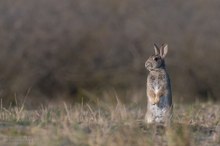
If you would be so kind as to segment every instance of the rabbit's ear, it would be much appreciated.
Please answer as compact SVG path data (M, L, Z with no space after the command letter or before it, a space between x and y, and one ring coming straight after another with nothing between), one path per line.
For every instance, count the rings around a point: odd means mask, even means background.
M168 52L168 44L163 44L160 49L160 56L163 58L165 58Z
M159 47L155 44L154 45L155 55L157 55L161 52L160 51Z

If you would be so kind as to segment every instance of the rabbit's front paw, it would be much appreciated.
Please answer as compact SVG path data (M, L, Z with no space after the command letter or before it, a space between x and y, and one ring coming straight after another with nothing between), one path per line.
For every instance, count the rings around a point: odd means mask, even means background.
M157 95L154 99L153 105L154 104L155 104L159 103L160 99L159 95L158 97Z
M158 103L159 103L160 99L160 97L155 95L154 97L150 97L149 100L150 103L154 105Z

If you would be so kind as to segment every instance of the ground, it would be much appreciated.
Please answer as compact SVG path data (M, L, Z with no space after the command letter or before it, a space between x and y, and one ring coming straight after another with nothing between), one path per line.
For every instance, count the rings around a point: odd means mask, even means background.
M41 106L36 109L29 109L25 107L25 104L19 104L14 107L5 107L1 106L0 113L0 145L29 145L66 146L70 145L77 146L151 146L199 146L220 146L220 106L216 103L209 102L205 103L198 102L190 104L184 104L178 103L174 105L174 111L173 122L169 125L165 126L153 124L149 125L145 123L144 118L146 108L137 104L123 104L117 99L116 104L100 101L83 103L83 102L72 105L68 105L65 101L55 105Z

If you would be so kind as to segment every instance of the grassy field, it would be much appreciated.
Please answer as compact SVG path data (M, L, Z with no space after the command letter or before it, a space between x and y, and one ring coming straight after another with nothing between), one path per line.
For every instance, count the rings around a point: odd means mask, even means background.
M220 109L219 105L211 102L205 103L198 102L191 104L175 104L173 122L170 126L164 127L160 125L148 125L143 121L146 110L144 103L140 104L134 103L126 105L120 102L118 98L114 98L117 99L115 103L101 101L73 104L75 105L70 105L64 102L59 104L53 104L46 106L41 106L35 110L26 108L24 103L17 103L17 106L13 107L5 107L1 106L0 111L0 145L29 145L66 146L70 145L75 146L153 146L191 146L220 146Z

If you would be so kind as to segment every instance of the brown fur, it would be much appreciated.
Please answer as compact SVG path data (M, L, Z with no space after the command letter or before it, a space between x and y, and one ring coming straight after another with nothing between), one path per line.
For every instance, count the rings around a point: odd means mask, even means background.
M150 56L148 60L146 61L145 66L149 71L149 74L147 80L147 88L148 106L148 110L146 115L146 119L148 123L157 122L164 122L171 117L172 113L172 97L171 86L169 76L166 69L165 62L165 57L168 51L168 46L166 45L162 45L159 49L156 45L154 46L155 54L151 56Z

